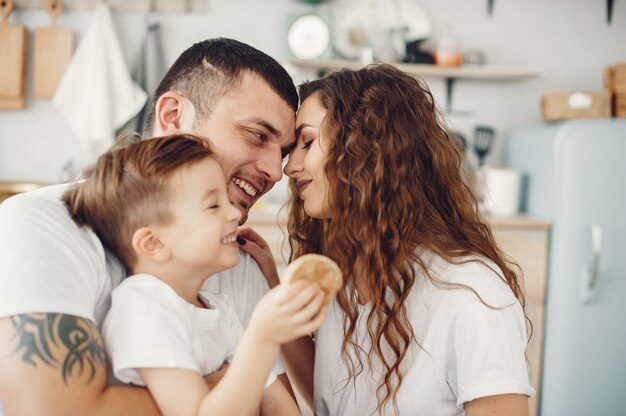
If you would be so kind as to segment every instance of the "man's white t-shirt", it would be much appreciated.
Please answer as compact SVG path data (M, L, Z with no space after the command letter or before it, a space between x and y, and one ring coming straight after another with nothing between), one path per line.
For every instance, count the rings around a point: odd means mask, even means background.
M430 272L442 282L467 285L474 289L487 304L496 309L489 308L469 289L435 286L418 270L416 282L406 302L407 314L417 341L412 344L402 364L404 378L397 396L399 415L405 416L416 415L442 416L463 415L463 403L477 398L502 394L515 393L531 396L535 393L529 383L525 357L527 338L525 320L521 306L506 283L485 265L474 262L458 265L451 264L426 251L423 256ZM314 409L316 415L360 416L374 414L395 415L391 400L381 413L376 412L376 391L383 371L379 361L373 359L373 368L368 367L367 359L363 360L363 371L354 381L348 379L348 368L342 359L341 348L344 337L343 321L344 315L337 303L333 301L329 307L328 318L316 334L316 345L314 383ZM366 321L372 305L358 305L359 316L356 331L360 346L369 352Z
M205 290L200 290L200 297L208 308L201 308L191 304L181 297L168 285L153 275L139 274L128 278L113 290L111 308L103 324L102 333L109 359L112 364L114 376L121 382L145 386L136 368L176 368L192 370L203 376L211 374L219 370L223 365L231 362L237 345L243 333L243 328L236 314L232 299L226 295L215 294ZM272 373L266 382L266 387L276 380L276 376Z
M93 231L75 224L60 198L69 185L60 184L13 196L0 204L0 251L3 255L0 265L0 318L16 315L41 312L67 314L89 319L100 327L110 306L111 292L125 278L125 272L117 259L105 249ZM267 282L255 261L248 255L241 252L240 261L237 266L209 278L203 287L210 291L230 296L233 300L236 312L244 327L248 324L252 310L258 301L269 289ZM278 359L273 372L280 374L286 372Z

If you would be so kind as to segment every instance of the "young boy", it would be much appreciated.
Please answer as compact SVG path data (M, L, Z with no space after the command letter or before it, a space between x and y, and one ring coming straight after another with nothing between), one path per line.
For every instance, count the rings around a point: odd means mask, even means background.
M113 366L114 375L123 382L147 386L162 413L169 415L224 414L248 415L258 413L264 387L272 391L272 414L299 414L297 407L283 386L270 371L281 344L312 332L320 326L325 316L322 293L317 285L296 283L271 290L259 301L245 333L237 318L230 297L202 291L202 286L209 276L235 265L238 261L237 228L242 213L229 202L224 175L207 141L191 135L179 134L125 144L119 144L100 157L87 178L68 189L62 198L78 225L91 227L108 250L113 251L131 275L112 292L112 305L102 329L105 345ZM229 363L226 373L215 389L210 389L204 378Z

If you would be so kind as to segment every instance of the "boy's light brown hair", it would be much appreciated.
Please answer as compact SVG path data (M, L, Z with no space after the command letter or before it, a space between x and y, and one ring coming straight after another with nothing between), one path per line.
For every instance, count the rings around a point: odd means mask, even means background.
M127 136L119 138L111 149L99 157L93 168L86 172L84 180L75 184L66 191L62 198L74 221L80 226L88 226L94 231L105 246L118 256L124 267L129 271L137 259L132 247L132 235L140 227L158 224L164 224L171 220L170 204L171 194L167 181L177 169L215 156L208 140L190 134L177 134L128 143Z

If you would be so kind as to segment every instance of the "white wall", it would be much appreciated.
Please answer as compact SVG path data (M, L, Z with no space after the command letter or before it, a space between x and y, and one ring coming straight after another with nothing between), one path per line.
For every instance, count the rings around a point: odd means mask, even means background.
M545 91L587 89L602 89L602 73L604 66L626 60L626 2L615 2L612 26L607 26L605 19L605 0L495 0L495 12L492 17L486 16L487 0L419 0L418 4L429 14L433 24L433 38L444 33L458 36L464 49L480 49L486 54L489 64L535 68L541 70L541 78L516 82L456 81L452 107L472 112L469 116L450 114L447 119L453 127L468 135L476 124L488 124L496 127L500 140L511 129L541 121L539 99ZM211 0L208 14L194 15L160 15L166 57L170 65L182 51L198 40L216 36L232 37L248 43L282 60L287 58L284 35L288 15L308 9L304 2L293 0ZM33 98L28 85L26 109L17 111L0 110L0 180L18 180L57 181L63 164L70 159L84 158L76 138L48 101ZM140 13L115 13L114 22L128 63L132 63L139 47L144 27L144 15ZM59 24L72 28L76 32L78 42L90 20L90 12L69 10L60 17ZM10 21L27 26L31 30L49 24L43 12L29 9L14 11ZM442 105L446 99L443 79L429 78L427 82ZM498 147L490 161L498 163L500 151ZM293 74L297 82L301 75ZM33 75L29 72L29 84Z

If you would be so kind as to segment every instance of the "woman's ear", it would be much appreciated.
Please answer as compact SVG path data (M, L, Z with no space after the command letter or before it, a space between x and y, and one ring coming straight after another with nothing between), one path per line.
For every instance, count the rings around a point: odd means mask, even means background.
M134 232L132 238L132 247L138 257L148 259L157 262L163 262L167 260L171 257L171 251L159 238L150 227L142 227Z
M152 134L156 137L189 130L190 120L193 121L195 110L191 102L181 95L174 92L168 91L160 96L155 106L155 119L154 128Z

